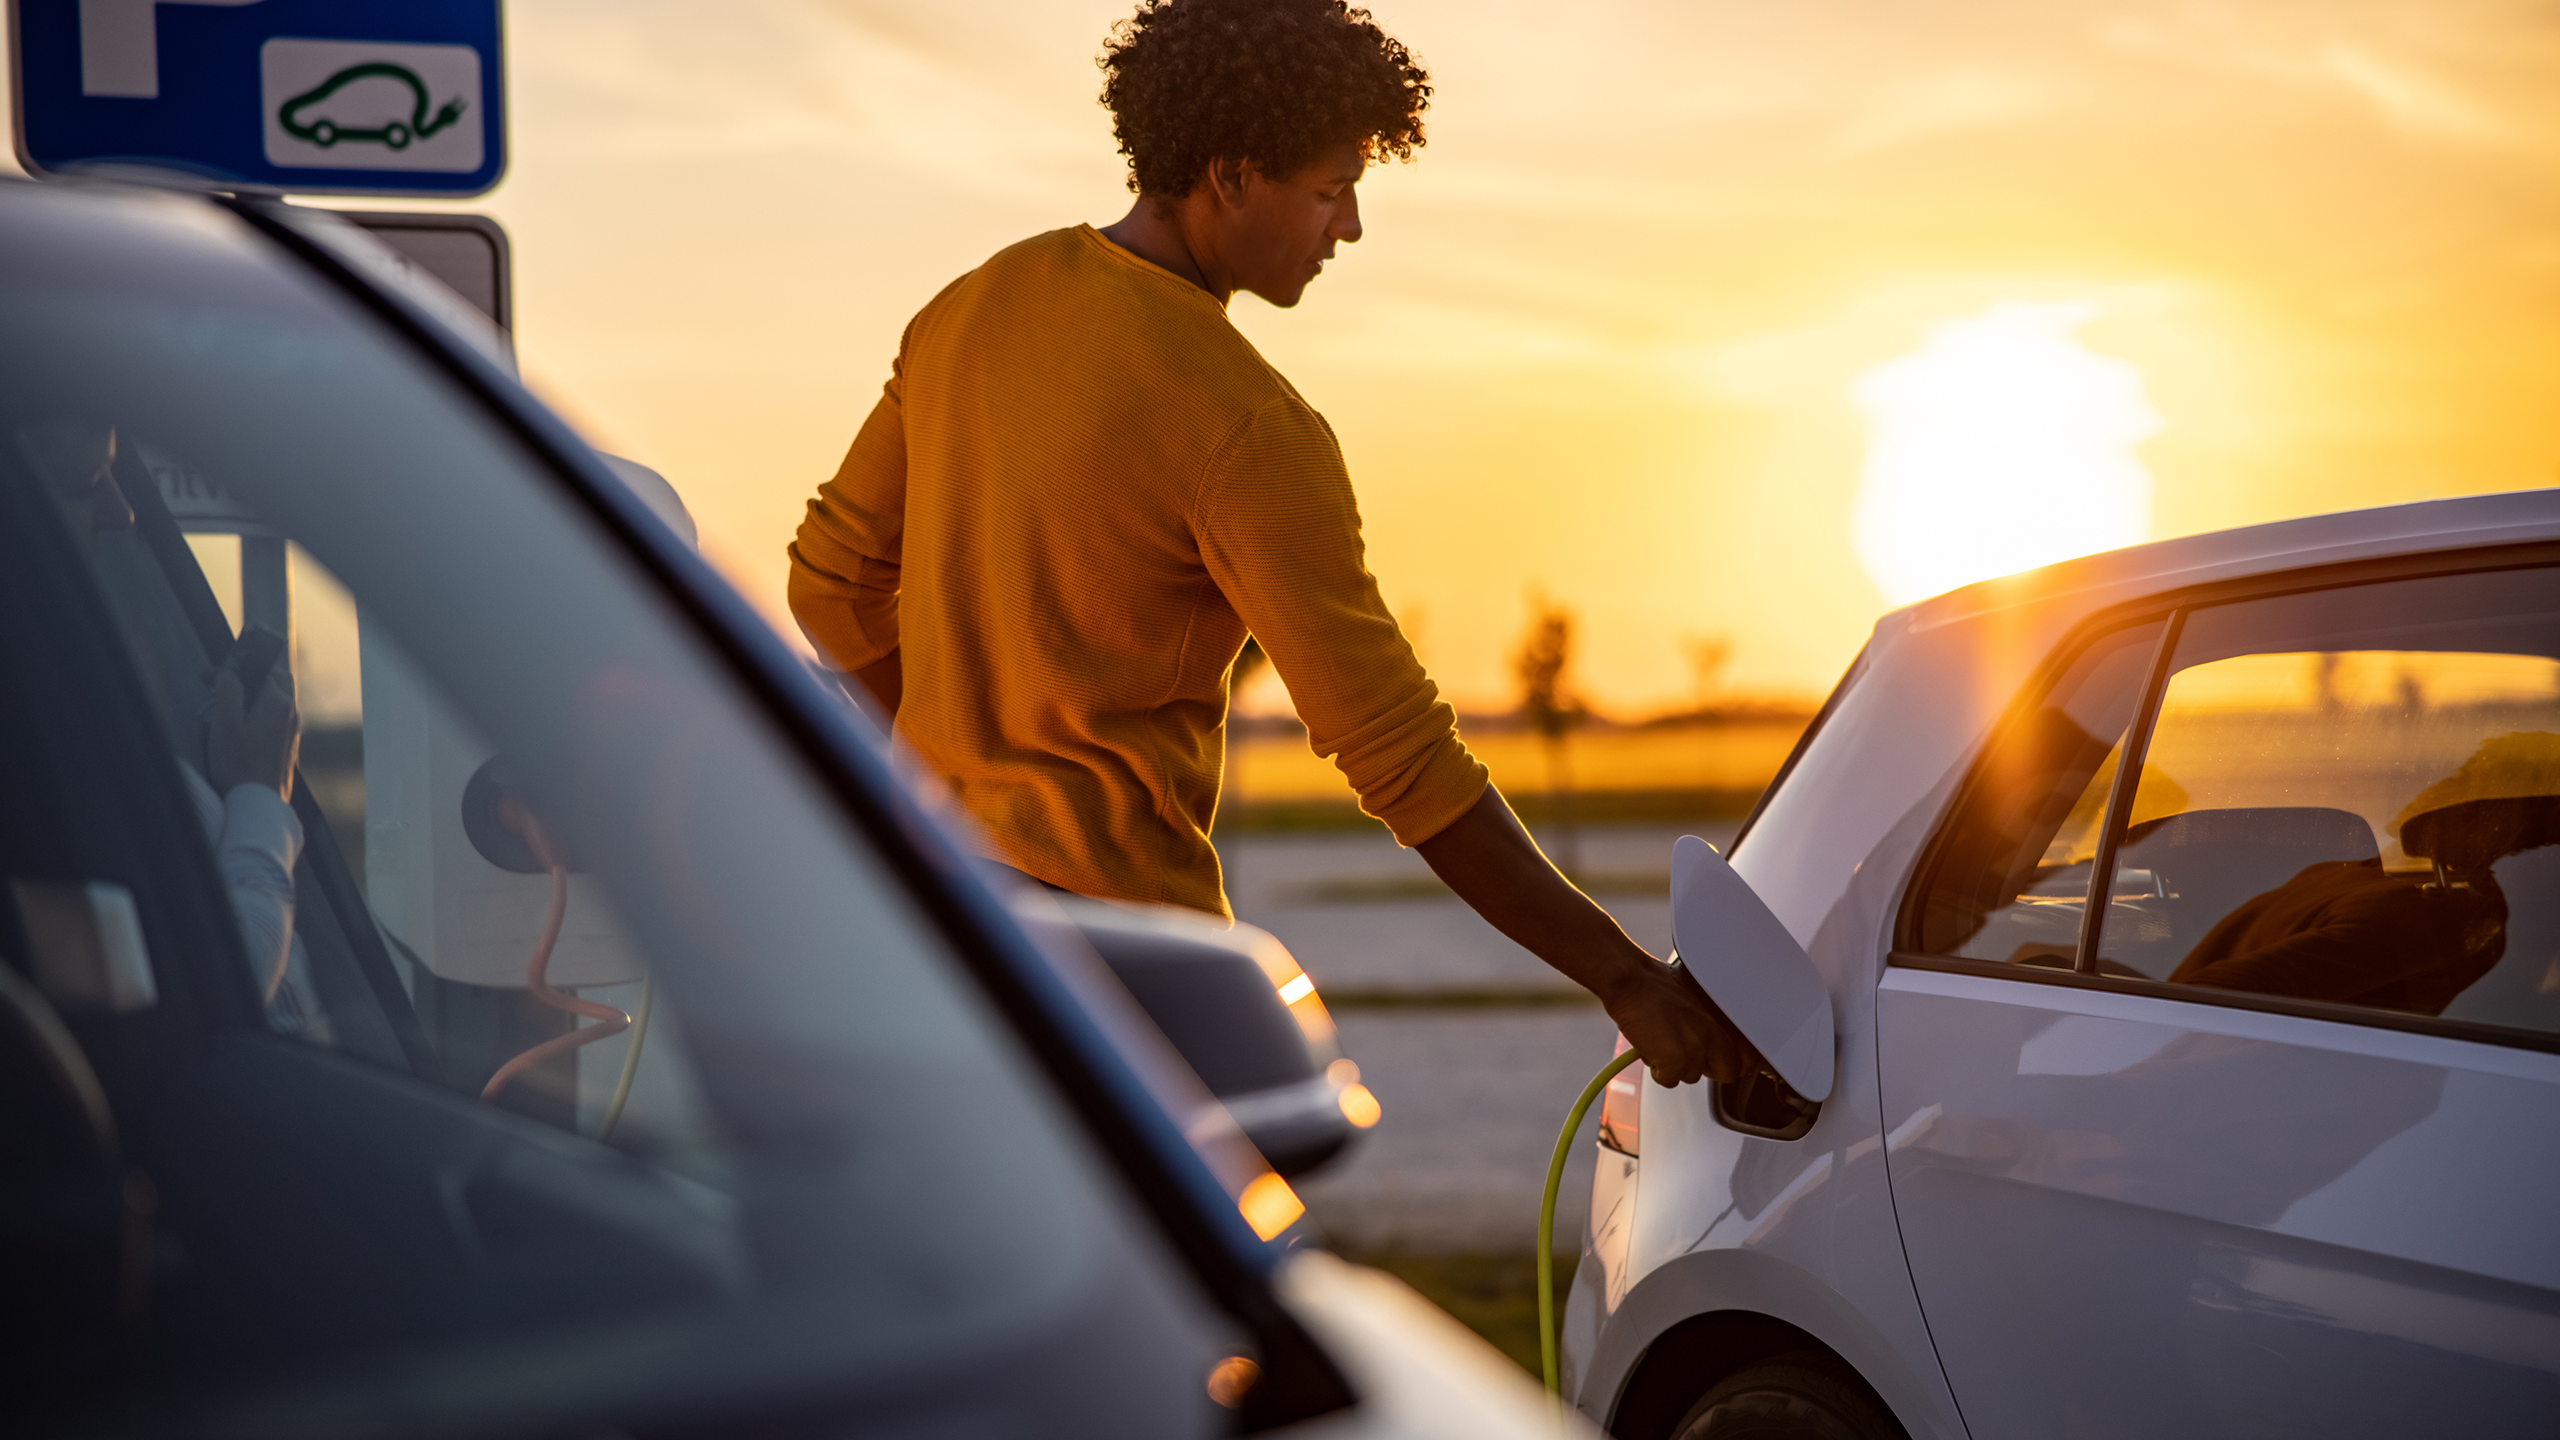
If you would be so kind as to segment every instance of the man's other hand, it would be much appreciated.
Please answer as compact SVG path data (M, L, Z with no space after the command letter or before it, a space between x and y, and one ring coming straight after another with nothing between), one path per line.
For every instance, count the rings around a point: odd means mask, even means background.
M226 667L215 671L207 714L207 778L220 795L243 783L264 786L289 801L299 742L299 715L287 675L280 669L270 675L255 698L245 704L239 677Z

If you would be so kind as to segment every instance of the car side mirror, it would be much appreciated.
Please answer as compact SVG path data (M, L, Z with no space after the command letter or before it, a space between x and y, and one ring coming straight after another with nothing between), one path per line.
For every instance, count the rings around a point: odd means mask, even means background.
M1670 879L1674 944L1691 975L1789 1087L1809 1101L1821 1102L1831 1094L1835 1074L1835 1027L1827 987L1809 957L1751 887L1710 845L1693 835L1675 841Z
M1226 928L1188 912L1057 896L1059 907L1280 1176L1295 1178L1330 1162L1376 1114L1373 1099L1357 1085L1356 1068L1344 1062L1332 1022L1309 979L1275 936L1245 923Z

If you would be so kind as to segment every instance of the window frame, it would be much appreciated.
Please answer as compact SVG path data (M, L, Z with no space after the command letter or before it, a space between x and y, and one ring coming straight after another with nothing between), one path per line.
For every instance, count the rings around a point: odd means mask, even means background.
M2125 828L2119 822L2131 804L2185 620L2192 611L2227 604L2394 581L2523 569L2560 569L2560 541L2534 541L2432 550L2267 573L2167 591L2102 609L2074 626L2018 691L1967 768L1912 865L1897 907L1886 960L1889 966L2154 998L2438 1036L2560 1054L2560 1033L2375 1009L2342 1003L2255 994L2098 973L2097 959L2104 909L2093 897L2110 878ZM1993 758L2005 747L2087 648L2109 633L2153 621L2164 623L2110 789L2091 873L2091 887L2071 970L1931 954L1918 948L1922 901L1946 856L1956 821L1979 796Z

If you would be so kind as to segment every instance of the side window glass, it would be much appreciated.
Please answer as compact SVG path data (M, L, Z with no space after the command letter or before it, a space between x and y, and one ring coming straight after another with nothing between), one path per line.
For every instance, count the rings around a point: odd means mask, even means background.
M29 662L0 719L31 740L0 768L44 766L0 831L0 1000L50 990L96 1083L58 1117L88 1124L91 1169L118 1183L80 1195L0 1174L0 1205L81 1232L79 1255L39 1225L18 1248L65 1258L9 1271L40 1330L86 1314L117 1328L78 1372L25 1345L0 1360L36 1430L245 1433L378 1428L459 1433L860 1428L884 1413L966 1430L988 1403L983 1388L913 1411L920 1364L985 1377L1106 1434L1187 1434L1216 1421L1198 1379L1236 1344L991 994L1005 973L938 920L908 873L653 576L479 397L219 210L189 201L62 191L14 197L0 231L0 537L0 642Z
M1924 886L1918 914L1918 946L1926 953L2051 968L2071 969L2078 951L2090 891L2093 858L2121 749L2164 629L2162 621L2111 632L2086 648L2034 710L2002 734L1938 851Z
M94 579L150 707L148 722L172 756L201 840L213 853L249 967L230 981L252 992L269 1028L305 1041L396 1063L406 1058L384 1001L393 988L386 974L368 985L327 907L296 901L321 889L312 877L313 857L294 805L293 754L304 724L295 711L294 663L285 613L285 542L257 525L185 492L191 478L97 418L58 413L22 420L8 430L12 455L59 517L73 556ZM266 643L233 647L232 628L212 607L202 562L209 559L230 583L235 611L244 591L259 612ZM238 661L226 688L215 657ZM162 481L175 487L175 514L159 492Z
M2560 1032L2560 598L2560 571L2533 569L2404 581L2200 608L2185 617L2118 852L2119 901L2106 918L2099 953L2102 969L2177 983Z
M269 1029L306 1043L437 1076L452 1087L561 1128L642 1148L700 1149L701 1113L669 1016L650 1004L643 963L604 892L524 800L508 766L326 567L202 470L140 436L93 426L59 436L39 425L20 439L77 449L55 489L67 521L155 696L247 950L254 1000ZM652 1028L658 1045L640 1066Z

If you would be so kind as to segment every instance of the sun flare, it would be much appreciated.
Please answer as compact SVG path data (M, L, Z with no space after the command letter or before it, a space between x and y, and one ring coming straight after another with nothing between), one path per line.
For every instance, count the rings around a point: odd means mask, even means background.
M2134 365L2087 350L2073 333L2097 313L2091 302L2005 302L1932 328L1920 349L1867 369L1851 390L1871 434L1853 521L1855 549L1864 568L1888 601L1897 606L1972 582L2147 539L2153 481L2132 448L2162 428Z

